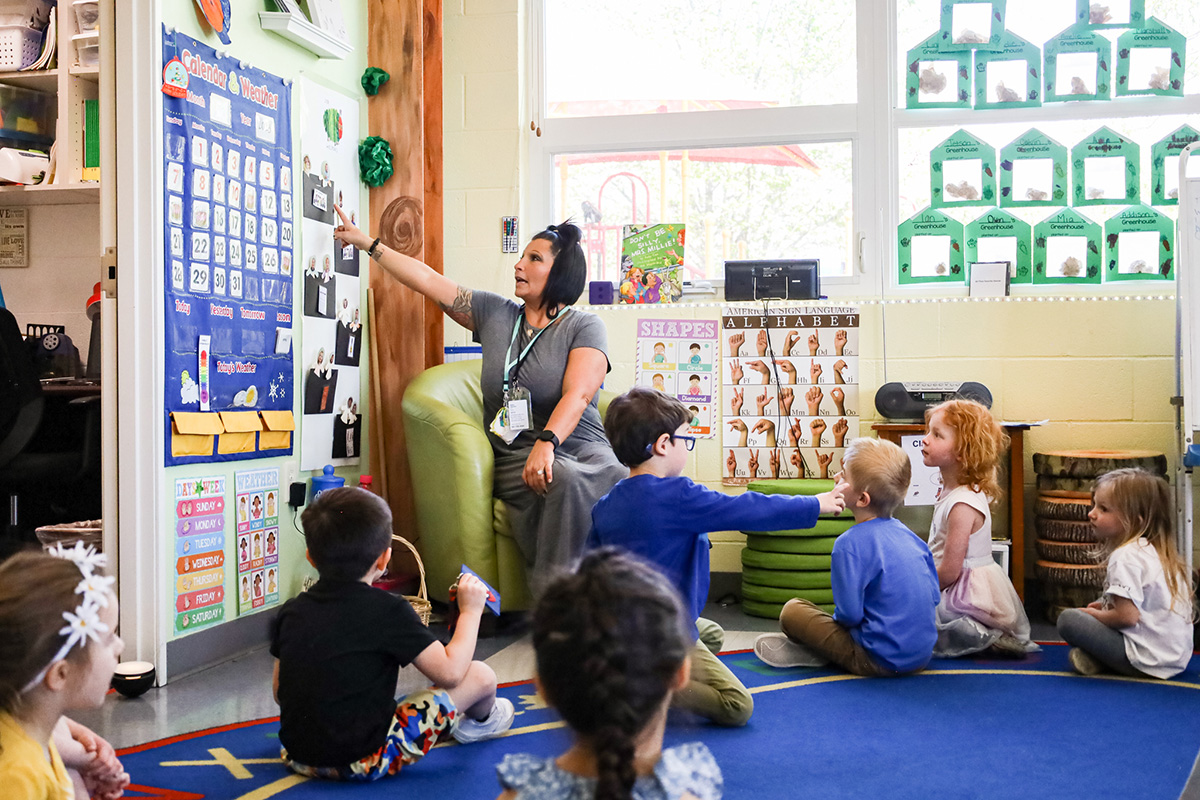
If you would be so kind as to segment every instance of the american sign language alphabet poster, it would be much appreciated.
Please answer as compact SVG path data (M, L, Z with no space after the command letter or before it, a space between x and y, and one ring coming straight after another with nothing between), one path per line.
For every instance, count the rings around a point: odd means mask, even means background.
M364 210L358 207L360 185L357 152L359 140L359 108L358 101L302 78L300 91L301 117L306 121L301 140L301 152L304 319L303 376L304 387L301 470L319 469L327 464L358 464L362 439L362 416L360 410L360 358L363 342L363 314L358 251L352 246L343 247L332 237L337 221L334 206L340 206L355 225L363 225Z
M830 478L839 470L845 443L859 435L859 313L857 307L782 305L772 307L730 306L723 309L721 338L722 426L723 484L742 485L759 478Z
M719 328L716 320L656 319L638 319L635 385L656 389L681 401L692 414L689 431L693 435L709 438L713 436L715 392L719 385L716 367Z
M175 480L176 556L174 581L175 591L175 633L184 633L222 621L224 617L224 544L225 478L220 476L179 479Z
M235 473L237 578L239 615L277 603L279 598L279 521L280 477L278 468Z
M280 78L257 69L163 26L163 47L165 337L165 391L166 465L248 459L291 454L291 446L260 452L255 436L197 438L209 444L175 452L172 443L172 412L292 410L292 185L290 87ZM210 441L220 438L214 453Z

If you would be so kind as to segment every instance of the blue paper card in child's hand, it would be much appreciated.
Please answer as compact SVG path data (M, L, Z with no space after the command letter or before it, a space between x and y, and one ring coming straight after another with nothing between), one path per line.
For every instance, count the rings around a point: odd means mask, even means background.
M463 564L461 568L461 572L474 577L479 580L486 588L488 593L485 602L485 606L496 616L500 616L500 597L499 593L470 568Z

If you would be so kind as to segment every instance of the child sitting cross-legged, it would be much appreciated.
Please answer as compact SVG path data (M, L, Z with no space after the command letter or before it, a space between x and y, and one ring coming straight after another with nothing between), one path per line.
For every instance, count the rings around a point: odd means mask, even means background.
M494 737L511 727L514 711L511 701L496 697L496 676L489 666L472 659L487 590L477 578L465 575L459 578L457 596L460 615L451 641L445 646L422 623L408 602L371 585L385 570L391 556L392 515L383 499L362 489L346 487L324 491L302 514L308 558L321 576L312 588L285 603L272 625L270 652L275 657L274 690L280 709L280 740L283 760L293 771L311 777L350 780L373 780L390 775L422 758L434 745L452 736L462 743ZM399 669L411 662L436 685L396 700L394 696Z
M755 652L763 661L775 667L819 666L831 661L854 674L866 676L893 676L922 670L929 662L938 635L935 614L940 596L937 574L928 545L890 514L902 503L910 483L911 468L908 456L895 444L877 439L857 438L847 447L837 479L857 523L836 539L832 553L832 585L836 611L832 616L807 600L793 598L783 608L780 619L783 634L765 634L756 641Z
M692 414L682 403L657 391L636 387L611 402L604 422L617 459L630 468L630 476L616 484L593 508L588 547L619 546L647 560L665 576L682 596L689 618L693 642L690 682L674 696L673 704L724 725L743 726L751 716L754 703L748 691L718 657L725 635L719 624L699 618L710 588L708 532L743 529L771 531L814 527L820 513L838 514L844 509L840 489L815 496L767 495L750 491L731 496L705 488L681 475L696 437L687 434Z

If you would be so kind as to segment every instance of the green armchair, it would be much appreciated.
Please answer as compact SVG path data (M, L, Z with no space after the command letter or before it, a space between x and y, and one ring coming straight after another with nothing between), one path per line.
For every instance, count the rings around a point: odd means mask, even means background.
M524 558L511 534L506 504L492 497L494 458L483 421L483 407L480 383L481 359L448 363L427 369L410 383L402 400L407 448L413 487L419 547L426 570L431 599L447 602L447 589L457 577L464 563L500 592L503 611L528 609L532 602L526 579ZM601 390L598 400L602 416L614 394Z

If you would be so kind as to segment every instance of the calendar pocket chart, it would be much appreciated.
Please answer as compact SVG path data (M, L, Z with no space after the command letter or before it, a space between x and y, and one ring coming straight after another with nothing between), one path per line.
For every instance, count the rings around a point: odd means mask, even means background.
M281 226L294 224L283 212L278 193L291 191L273 182L283 173L292 174L291 88L285 80L218 53L203 43L163 27L163 148L165 308L165 465L250 459L289 454L292 446L264 448L259 445L260 410L290 413L293 406L293 356L290 346L282 351L275 343L292 338L292 243L280 241Z
M729 306L723 309L719 347L721 356L716 379L721 388L720 407L723 417L720 427L723 484L742 485L761 478L830 478L839 471L846 443L860 435L859 348L859 311L853 306L766 305L762 306Z

